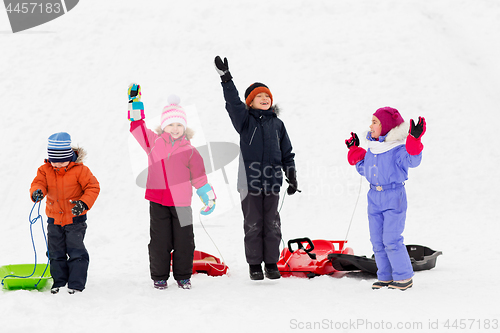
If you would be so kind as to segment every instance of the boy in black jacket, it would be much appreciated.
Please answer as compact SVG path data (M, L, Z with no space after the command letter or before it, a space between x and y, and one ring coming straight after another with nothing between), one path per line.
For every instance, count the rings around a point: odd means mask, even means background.
M262 271L261 263L265 262L265 276L270 279L277 279L281 277L276 264L279 259L279 246L281 239L281 228L280 217L278 212L279 192L283 182L282 170L284 171L289 185L287 192L290 196L297 191L296 173L292 146L283 122L277 117L276 108L272 105L273 97L267 86L261 83L254 83L245 91L245 104L241 101L228 68L228 61L217 56L215 60L216 69L221 77L224 96L226 103L226 109L236 130L240 135L240 147L241 153L237 187L240 194L244 218L245 246L246 258L250 268L250 279L255 280L261 280L265 277Z

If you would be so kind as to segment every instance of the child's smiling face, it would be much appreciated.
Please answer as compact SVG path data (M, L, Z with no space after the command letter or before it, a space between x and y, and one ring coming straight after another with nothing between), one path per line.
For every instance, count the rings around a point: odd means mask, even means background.
M378 139L381 134L382 128L382 126L379 120L376 116L373 116L372 118L372 122L370 126L369 125L372 138L377 139Z
M171 123L164 128L164 132L168 133L174 138L172 139L176 139L180 137L184 134L184 126L180 123Z
M257 94L253 100L250 104L250 107L260 110L268 110L271 106L271 100L270 95L264 92L260 92L262 93Z

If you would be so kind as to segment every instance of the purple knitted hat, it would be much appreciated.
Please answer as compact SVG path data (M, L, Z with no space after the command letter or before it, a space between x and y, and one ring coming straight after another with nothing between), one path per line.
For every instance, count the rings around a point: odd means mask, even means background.
M381 136L386 136L389 131L403 123L404 121L398 110L390 107L384 107L378 109L373 115L378 118L382 126Z

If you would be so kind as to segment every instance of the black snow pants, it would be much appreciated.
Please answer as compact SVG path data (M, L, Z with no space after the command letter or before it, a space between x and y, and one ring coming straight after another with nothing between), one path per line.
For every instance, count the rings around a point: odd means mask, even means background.
M174 279L179 280L187 279L191 278L193 266L194 249L195 249L191 207L182 207L164 206L158 203L150 202L150 242L148 246L149 251L150 269L151 278L156 281L159 280L168 280L170 273L170 263L172 257L172 267Z
M279 258L279 247L281 239L281 226L280 217L277 209L279 201L279 193L254 193L250 192L246 194L241 193L241 202L244 219L244 235L245 252L247 263L251 265L259 265L263 262L267 264L274 264L278 262Z
M67 284L69 289L84 290L86 285L89 262L89 255L83 243L87 227L86 222L75 223L63 226L56 225L49 219L47 236L48 240L48 246L50 262L50 271L54 282L52 287L62 287Z

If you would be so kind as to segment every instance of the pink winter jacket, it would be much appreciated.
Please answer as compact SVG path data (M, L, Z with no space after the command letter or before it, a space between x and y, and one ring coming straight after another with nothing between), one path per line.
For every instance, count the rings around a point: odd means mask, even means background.
M177 140L173 140L172 136L168 133L157 134L146 127L143 120L131 122L130 131L148 155L148 173L145 198L153 202L166 206L191 206L192 187L199 188L208 183L203 160L200 154L191 144L186 134Z

